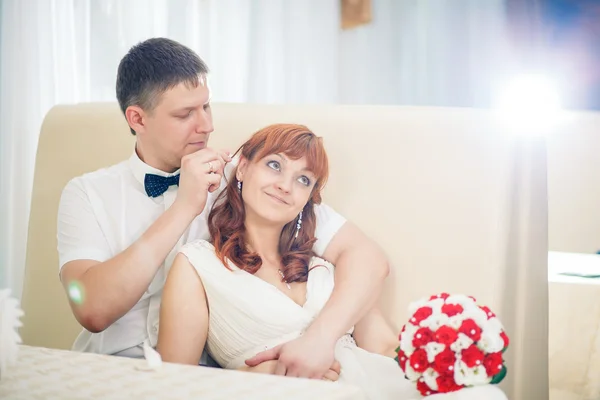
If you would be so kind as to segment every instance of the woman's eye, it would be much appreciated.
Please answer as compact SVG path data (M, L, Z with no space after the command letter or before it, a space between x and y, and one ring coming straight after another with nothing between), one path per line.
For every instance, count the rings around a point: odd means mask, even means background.
M306 186L310 186L311 181L310 180L309 178L305 176L301 176L299 179L300 183L301 183Z
M277 161L269 161L267 164L269 167L278 171L281 169L280 163Z

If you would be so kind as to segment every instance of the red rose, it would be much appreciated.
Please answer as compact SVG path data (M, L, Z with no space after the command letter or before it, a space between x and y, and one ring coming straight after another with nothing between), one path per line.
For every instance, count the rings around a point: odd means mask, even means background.
M444 325L436 330L435 336L435 340L440 343L448 346L455 342L459 334L452 328L446 325Z
M470 368L483 364L484 354L477 346L473 344L469 348L462 350L461 354L462 356L462 361Z
M399 350L398 355L398 363L402 370L405 371L406 368L405 368L407 360L407 358L405 354L402 350Z
M447 293L442 293L440 294L431 296L429 300L435 300L439 298L446 300L450 295Z
M462 323L459 329L459 332L467 336L476 342L480 340L481 334L481 328L476 324L474 320L470 319L465 319Z
M433 364L433 368L438 374L442 374L453 373L454 367L456 361L456 357L454 352L447 347L445 350L435 356Z
M488 319L489 319L496 316L495 315L487 306L480 306L480 309L484 311Z
M424 327L417 330L414 335L412 343L414 347L418 348L427 344L433 341L434 339L434 333L428 328Z
M419 323L427 318L433 314L433 310L429 307L421 307L416 311L411 319L411 322L416 325L420 324Z
M503 364L502 356L500 352L499 352L489 354L484 357L483 364L486 370L487 376L491 377L497 374L502 370Z
M428 367L427 352L423 349L417 349L410 357L409 361L412 368L417 372L421 373L425 371Z
M504 347L502 348L506 349L508 347L509 343L509 339L505 332L503 330L500 335L504 343Z
M418 389L422 396L428 396L437 393L437 392L433 390L426 384L424 380L420 379L417 382L417 391Z
M456 384L453 373L448 374L443 374L436 378L436 381L438 385L438 392L442 393L446 393L460 390L463 386Z
M464 310L462 306L458 304L444 304L442 307L442 312L450 317L462 313Z

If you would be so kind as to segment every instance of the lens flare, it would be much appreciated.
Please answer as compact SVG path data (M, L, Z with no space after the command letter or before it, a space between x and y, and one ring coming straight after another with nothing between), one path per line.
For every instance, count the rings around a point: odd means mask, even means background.
M81 305L84 301L84 292L83 287L80 283L76 281L73 281L69 283L68 288L68 295L71 301L77 305Z

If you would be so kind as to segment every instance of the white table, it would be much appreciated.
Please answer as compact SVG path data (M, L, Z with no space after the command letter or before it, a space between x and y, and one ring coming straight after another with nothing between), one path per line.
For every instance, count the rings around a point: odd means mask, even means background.
M146 360L140 360L36 347L21 346L17 364L10 369L0 382L0 399L22 400L81 399L275 399L320 399L348 400L363 399L362 395L358 389L352 386L323 381L291 378L203 367L188 366L165 363L156 371L146 370Z
M600 400L600 278L586 278L560 275L560 272L577 272L592 275L600 275L600 256L592 254L585 254L549 252L549 362L550 400Z

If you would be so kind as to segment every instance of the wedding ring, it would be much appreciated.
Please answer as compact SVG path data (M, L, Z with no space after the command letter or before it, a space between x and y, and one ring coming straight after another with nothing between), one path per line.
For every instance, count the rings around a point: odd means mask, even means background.
M212 162L208 161L210 162L207 163L209 168L209 173L212 173L213 171L213 167Z

